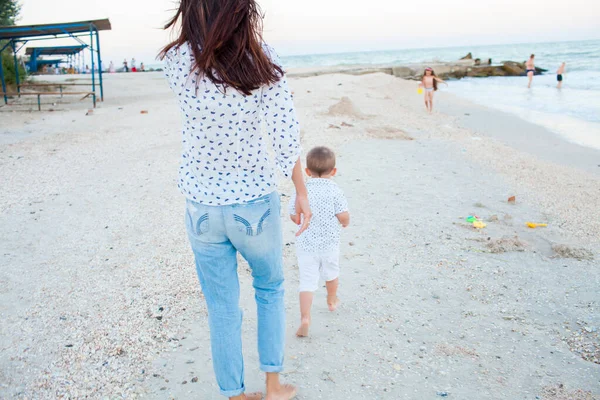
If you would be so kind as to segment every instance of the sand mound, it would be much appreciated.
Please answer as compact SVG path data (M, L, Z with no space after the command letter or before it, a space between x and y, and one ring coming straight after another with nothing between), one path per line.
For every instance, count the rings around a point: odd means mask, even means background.
M572 390L567 390L563 384L559 384L555 386L548 386L544 387L540 398L544 400L596 400L597 398L591 392L580 389Z
M565 245L560 244L556 244L552 246L553 251L555 252L557 257L562 258L570 258L578 260L586 260L590 261L594 259L593 253L587 249L581 248L575 248Z
M506 236L499 239L490 240L486 245L490 252L493 253L519 252L526 251L527 243L519 239L518 236L512 237L506 237Z
M354 104L349 97L343 97L340 101L330 107L327 114L333 116L345 116L357 118L363 118L364 115Z
M401 129L396 128L388 126L383 127L367 128L367 132L371 137L383 139L411 140L415 140Z

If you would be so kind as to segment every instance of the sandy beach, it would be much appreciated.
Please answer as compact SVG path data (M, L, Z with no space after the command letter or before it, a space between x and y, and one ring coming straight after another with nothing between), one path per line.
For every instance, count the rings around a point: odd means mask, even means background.
M436 94L434 115L427 114L413 82L378 73L358 76L336 74L291 78L305 151L316 145L328 145L338 153L338 183L349 199L353 225L343 232L340 295L342 305L336 314L328 312L323 288L316 294L310 338L299 340L294 336L299 318L297 291L298 273L294 250L294 226L284 214L287 328L286 381L299 385L300 400L329 399L600 399L600 151L571 144L552 132L508 114L478 106L443 92ZM220 399L212 370L207 316L183 222L184 198L176 189L181 123L176 101L161 73L105 75L105 102L86 117L90 101L44 104L45 112L25 112L30 106L0 108L0 399ZM239 272L244 313L246 383L250 391L264 389L256 348L256 312L248 266L242 261ZM474 214L488 225L479 231L464 220ZM281 182L280 191L286 204L293 190L291 182ZM525 222L548 223L548 228L529 229Z

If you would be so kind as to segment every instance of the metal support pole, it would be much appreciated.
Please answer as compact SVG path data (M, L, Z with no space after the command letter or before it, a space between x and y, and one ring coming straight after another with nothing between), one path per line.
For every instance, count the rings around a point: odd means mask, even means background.
M3 95L5 103L6 104L8 104L8 98L6 92L7 92L5 79L3 67L1 59L0 60L0 80L2 88Z
M30 57L30 68L33 72L37 72L38 68L38 64L37 59L38 55L38 51L39 50L35 49L34 50Z
M14 40L11 40L11 44L13 51L14 63L15 69L15 73L17 89L18 97L20 97L20 84L19 67L17 55L16 45Z
M38 111L41 111L41 95L39 94L37 95L38 101Z
M11 43L12 42L7 42L0 50L0 52L4 51Z
M100 45L99 32L96 28L96 40L97 46L98 68L99 74L100 96L100 101L104 102L103 89L103 81L102 72L103 74L102 67L101 54Z
M96 93L95 92L95 75L94 68L95 70L94 60L94 56L93 51L94 53L93 34L93 27L94 26L90 25L90 46L91 64L92 84L92 92Z

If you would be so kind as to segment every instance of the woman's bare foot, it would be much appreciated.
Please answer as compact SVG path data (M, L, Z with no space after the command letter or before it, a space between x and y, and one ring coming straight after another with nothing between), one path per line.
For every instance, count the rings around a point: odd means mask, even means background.
M267 395L266 400L290 400L296 397L297 389L295 386L289 384L285 384L280 386L278 390L267 391Z
M302 319L301 321L301 325L298 330L296 334L297 337L308 337L309 333L310 321L310 319Z
M236 399L243 400L262 400L263 398L263 393L261 392L252 392L254 393L243 394L240 396L238 396L230 398L230 400L238 400Z
M334 297L328 297L327 300L328 305L329 309L331 312L336 311L336 310L340 304L340 301L338 297L336 296Z

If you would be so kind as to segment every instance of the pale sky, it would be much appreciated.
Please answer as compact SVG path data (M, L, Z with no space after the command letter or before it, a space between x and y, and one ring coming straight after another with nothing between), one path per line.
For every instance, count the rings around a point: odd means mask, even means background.
M440 0L410 1L394 0L264 0L259 1L266 15L264 37L282 55L413 48L591 39L600 39L600 2L596 0L571 0L567 2L555 0ZM104 0L100 1L82 0L23 0L22 17L18 24L34 24L108 18L112 24L112 32L101 32L103 61L106 65L112 60L119 66L125 57L152 64L158 51L168 41L168 34L160 29L173 13L176 2L171 0ZM70 44L75 42L49 42L32 42L38 45Z

